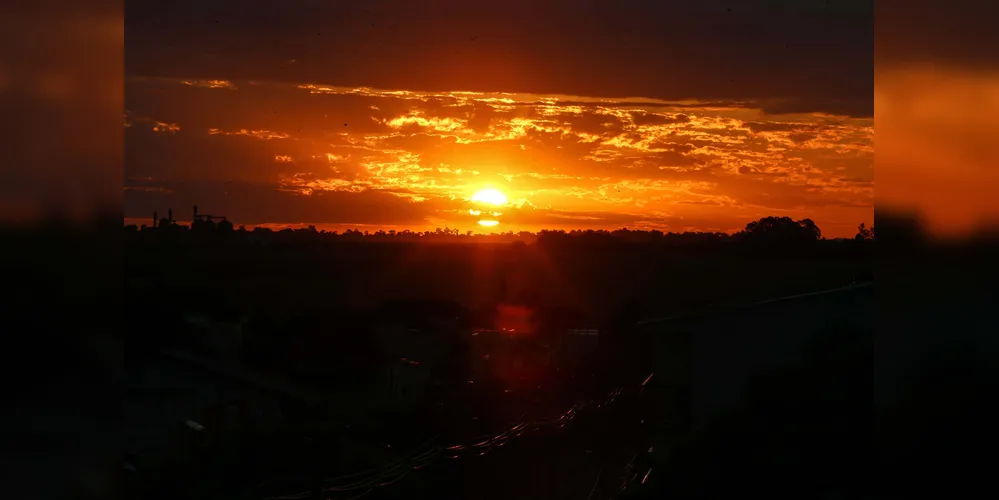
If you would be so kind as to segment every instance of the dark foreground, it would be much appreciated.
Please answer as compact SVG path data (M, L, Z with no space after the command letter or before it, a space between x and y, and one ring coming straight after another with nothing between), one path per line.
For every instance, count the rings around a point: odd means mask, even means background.
M483 418L478 410L502 404L498 399L472 410L466 407L401 423L398 416L374 416L364 424L374 433L393 428L379 444L371 434L314 422L314 426L266 439L259 435L235 434L199 458L199 463L171 468L177 476L159 477L155 491L145 490L144 497L233 498L394 498L411 497L458 498L657 498L663 495L685 498L727 498L755 491L773 496L806 498L862 492L862 475L853 473L856 451L862 444L862 415L857 414L856 397L871 386L858 369L873 323L873 285L734 310L728 308L692 317L643 323L635 333L657 355L644 366L597 374L591 384L556 404L520 401L521 419ZM733 369L732 351L718 339L737 335L744 349L755 344L757 353L783 352ZM822 474L819 470L851 471L848 479ZM481 421L458 430L457 419Z
M775 247L754 240L706 235L556 235L530 243L383 242L303 233L141 233L126 234L126 446L127 492L136 498L393 498L411 496L442 498L600 498L665 494L687 498L732 485L708 472L731 462L741 471L768 468L767 460L796 462L815 453L778 443L805 443L795 432L853 432L834 402L857 391L851 369L873 320L871 288L856 288L741 309L735 307L773 298L853 285L872 278L872 242L820 240ZM844 484L809 486L804 481L787 491L802 494L840 492ZM733 444L765 427L774 435L760 443ZM791 419L772 428L762 425L775 410ZM838 348L809 347L825 341Z

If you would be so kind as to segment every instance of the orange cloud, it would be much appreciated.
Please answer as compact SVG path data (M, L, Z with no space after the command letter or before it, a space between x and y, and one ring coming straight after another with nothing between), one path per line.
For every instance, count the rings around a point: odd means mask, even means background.
M191 134L186 148L204 148L195 158L215 157L220 165L233 165L225 157L241 158L231 171L292 196L318 200L325 194L343 193L403 201L400 210L412 210L426 221L476 229L465 201L485 186L497 186L518 209L504 213L497 230L541 224L677 226L731 227L734 223L774 214L813 218L827 234L851 236L859 222L871 222L873 215L873 120L813 113L769 114L746 103L620 99L477 92L425 92L305 85L288 86L257 84L208 98L194 90L182 90L177 104L161 109L189 129L209 131L203 142ZM209 139L215 136L249 137L261 140L235 144ZM222 166L212 164L189 169L191 177ZM142 159L131 162L131 168L142 168ZM164 160L150 161L158 169ZM159 179L165 173L149 172Z
M244 136L253 137L259 139L269 140L276 139L286 139L291 137L290 134L284 133L280 133L267 130L255 130L241 129L234 131L224 131L218 128L209 128L208 131L209 135L240 136Z
M180 130L180 126L176 124L172 123L160 122L156 122L153 127L153 131L157 132L174 133Z
M205 88L237 90L237 87L232 82L225 80L193 80L191 81L182 81L181 83L188 86Z
M124 114L124 128L132 128L137 123L142 123L147 125L151 125L152 132L166 133L171 134L178 132L181 128L177 123L162 121L142 115L137 115L127 110Z

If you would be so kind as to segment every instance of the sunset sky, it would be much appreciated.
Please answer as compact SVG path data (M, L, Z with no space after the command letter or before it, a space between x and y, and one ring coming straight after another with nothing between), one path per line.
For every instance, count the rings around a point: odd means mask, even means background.
M236 223L424 230L442 226L475 231L537 230L543 228L654 228L666 231L733 231L756 218L771 215L813 218L827 236L853 236L859 223L873 221L873 18L870 2L765 2L751 9L738 2L585 2L476 2L336 1L230 2L201 0L126 3L125 216L141 222L171 206L177 219L186 220L194 203L204 212L227 216ZM501 191L508 201L494 227L478 226L471 197L487 187Z

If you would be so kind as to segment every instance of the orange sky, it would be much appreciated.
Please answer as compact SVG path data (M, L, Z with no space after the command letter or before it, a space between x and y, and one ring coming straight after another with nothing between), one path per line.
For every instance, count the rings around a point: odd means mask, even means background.
M234 0L182 0L155 2L131 1L125 15L125 217L147 218L172 206L178 218L187 219L191 204L244 225L314 224L318 227L347 227L516 231L549 228L654 228L666 231L733 231L762 216L811 217L827 236L853 236L859 223L873 221L873 7L865 0L775 2L603 0L452 0L355 2ZM509 201L491 229L478 225L469 198L486 187L502 191Z
M464 231L536 230L543 228L654 228L668 231L740 229L747 221L771 214L813 218L828 236L853 236L859 223L873 220L873 119L820 114L766 114L745 102L712 102L475 92L424 92L244 81L133 78L127 79L125 216L146 218L169 207L186 216L192 203L246 225L299 223L404 227L416 230L446 226ZM484 229L469 212L471 196L483 188L498 188L509 200L496 227Z

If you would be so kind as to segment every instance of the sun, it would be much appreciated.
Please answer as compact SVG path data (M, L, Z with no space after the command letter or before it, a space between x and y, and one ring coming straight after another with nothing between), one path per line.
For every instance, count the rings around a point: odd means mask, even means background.
M488 188L479 191L473 195L471 201L498 206L504 205L508 202L506 196L498 190L492 188Z

